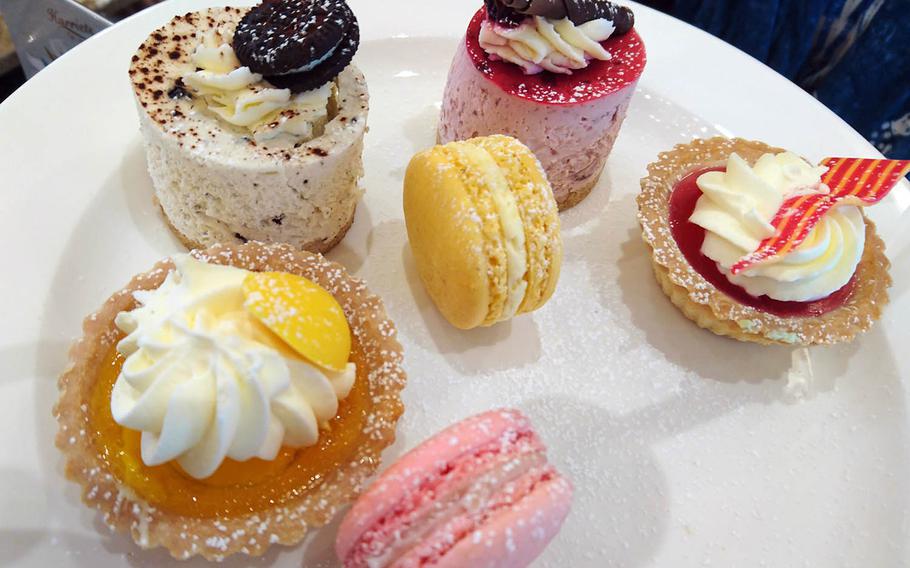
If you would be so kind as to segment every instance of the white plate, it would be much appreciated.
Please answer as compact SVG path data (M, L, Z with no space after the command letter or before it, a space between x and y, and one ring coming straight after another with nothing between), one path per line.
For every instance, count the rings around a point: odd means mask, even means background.
M888 244L896 284L883 322L851 345L805 351L740 344L699 330L680 315L656 286L635 219L634 197L647 163L660 151L692 137L721 133L761 139L818 160L827 155L878 155L859 135L805 93L742 53L686 25L644 8L637 8L637 26L648 47L649 63L600 185L586 201L563 216L566 262L557 295L542 311L487 330L459 333L440 318L417 280L404 229L400 201L403 171L412 153L433 143L437 110L451 55L478 1L351 0L362 23L364 41L357 59L370 84L372 105L366 151L366 195L350 235L330 256L361 276L382 296L402 335L410 377L398 442L386 455L387 462L449 423L493 406L518 406L531 416L549 445L552 458L577 484L575 507L562 532L539 562L539 566L893 566L910 564L910 472L906 380L910 367L900 344L910 313L910 192L903 186L871 213ZM21 566L157 566L169 560L164 551L141 552L125 537L108 533L94 512L81 505L76 487L63 479L61 458L53 446L55 381L83 318L133 275L180 248L154 207L126 71L131 53L148 33L173 15L206 5L205 1L171 0L108 30L63 57L0 106L0 242L4 243L0 345L0 562ZM333 564L331 526L300 548L272 549L260 563L287 566ZM806 353L814 375L800 382Z

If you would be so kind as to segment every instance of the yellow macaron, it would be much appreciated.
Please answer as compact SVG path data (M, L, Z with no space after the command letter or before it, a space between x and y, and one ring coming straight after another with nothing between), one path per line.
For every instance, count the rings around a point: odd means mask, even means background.
M558 279L563 256L557 206L544 171L533 153L518 140L505 136L490 136L438 146L417 154L411 161L406 174L404 188L404 210L409 239L419 274L429 294L444 317L457 328L465 329L490 325L539 308L552 296Z

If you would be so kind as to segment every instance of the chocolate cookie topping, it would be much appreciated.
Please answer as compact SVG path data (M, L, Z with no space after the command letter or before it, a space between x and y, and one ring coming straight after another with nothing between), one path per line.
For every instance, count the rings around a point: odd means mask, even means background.
M174 87L168 91L168 96L172 99L182 98L186 98L191 99L192 95L187 89L184 83L182 78L178 78L175 82Z
M358 48L360 39L359 28L356 23L349 29L341 43L327 59L309 71L289 74L265 77L268 81L278 88L287 88L296 93L303 92L319 88L332 80L350 64Z
M509 27L514 27L519 25L526 16L517 12L504 4L499 0L484 0L488 17L493 21Z
M617 5L606 0L486 0L487 8L491 18L504 23L513 24L519 22L523 16L539 16L551 19L560 19L569 18L574 24L579 25L595 19L606 19L612 21L617 35L626 34L634 25L634 14L629 8Z
M234 34L234 50L240 62L279 88L289 88L296 93L317 88L334 79L351 61L359 45L359 24L345 0L264 0L261 4L251 9L240 22Z

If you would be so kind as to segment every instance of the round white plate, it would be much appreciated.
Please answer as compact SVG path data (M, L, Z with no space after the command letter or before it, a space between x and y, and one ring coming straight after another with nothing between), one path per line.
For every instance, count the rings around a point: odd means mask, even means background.
M760 139L816 159L829 155L877 156L873 148L843 122L795 86L742 53L682 23L639 6L637 28L647 44L649 63L599 187L586 201L562 216L566 259L555 298L541 311L489 329L460 333L436 313L417 278L402 219L401 186L405 166L414 151L430 146L449 61L478 1L351 0L365 35L357 60L370 82L372 105L366 148L366 195L349 236L329 255L363 277L384 300L405 345L409 380L398 442L386 453L386 463L453 421L492 407L515 406L529 414L548 443L552 459L576 484L575 506L563 530L537 564L541 566L893 566L910 564L908 397L903 381L910 376L910 359L900 355L910 315L910 191L902 186L871 213L888 245L896 285L883 321L852 345L804 350L747 345L710 335L684 319L657 288L636 221L634 199L647 163L674 144L719 133ZM141 551L126 537L111 534L79 498L77 488L63 478L51 408L57 396L55 382L83 317L154 260L182 250L154 206L126 70L131 53L149 32L176 14L217 2L170 0L94 37L38 75L0 106L0 236L3 248L0 315L0 562L18 566L158 566L170 561L163 551ZM274 548L256 565L333 565L334 525L314 533L305 546Z

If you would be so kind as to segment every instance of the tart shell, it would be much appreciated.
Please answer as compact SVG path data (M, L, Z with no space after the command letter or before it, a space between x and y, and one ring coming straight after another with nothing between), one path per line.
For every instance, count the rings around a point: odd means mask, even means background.
M388 319L382 301L370 292L362 282L350 276L343 267L316 254L298 250L288 245L269 245L254 242L235 246L220 245L190 254L205 261L257 271L283 271L307 277L331 292L342 306L361 353L351 356L369 382L373 406L361 432L357 457L325 478L321 484L269 509L248 516L201 518L180 515L155 508L114 477L94 447L88 404L105 355L121 336L113 321L118 313L135 307L134 291L158 288L174 265L168 258L156 264L151 271L139 275L84 321L82 338L73 345L70 354L71 365L59 378L60 397L53 411L59 427L55 445L64 453L66 477L82 486L82 501L99 511L111 530L129 533L138 546L147 549L163 545L175 558L186 559L199 554L209 560L221 560L237 552L258 557L272 544L294 545L303 539L309 528L321 527L331 520L338 509L354 500L369 477L379 468L381 452L394 442L396 424L404 408L399 396L407 377L402 367L403 355L394 324Z
M832 344L852 341L857 335L868 330L880 316L889 299L887 291L892 282L889 272L890 263L885 255L883 242L876 233L874 224L866 217L866 239L864 251L856 272L854 290L843 306L817 317L781 317L740 303L719 290L693 269L683 255L671 233L669 222L669 201L676 184L691 172L708 167L723 166L731 153L735 152L752 165L763 153L777 153L785 151L756 141L717 137L675 146L673 150L660 154L657 161L648 166L648 176L641 180L641 192L637 199L642 236L651 253L654 274L663 291L684 315L701 327L717 334L739 340L764 344L799 345Z

